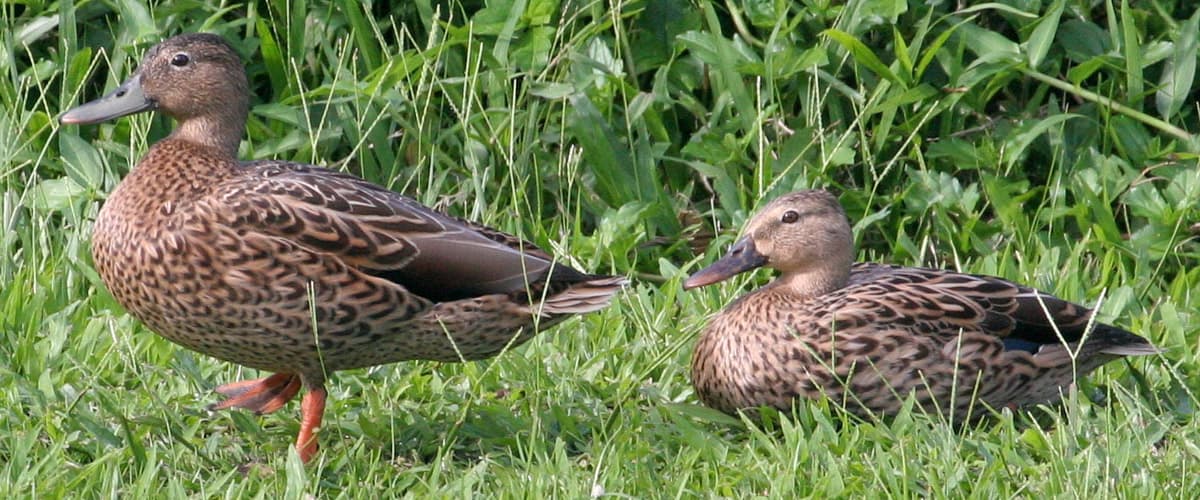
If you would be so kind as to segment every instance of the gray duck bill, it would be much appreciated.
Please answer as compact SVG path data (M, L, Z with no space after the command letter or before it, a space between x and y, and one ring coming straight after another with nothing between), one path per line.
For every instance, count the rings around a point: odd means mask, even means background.
M744 237L737 241L727 254L707 267L693 274L685 281L683 286L684 290L706 286L726 280L738 274L758 268L767 263L767 258L757 251L754 241L748 237Z
M152 109L156 106L155 101L147 97L142 89L140 74L135 74L107 95L93 101L83 104L64 113L60 118L62 124L92 124L102 122Z

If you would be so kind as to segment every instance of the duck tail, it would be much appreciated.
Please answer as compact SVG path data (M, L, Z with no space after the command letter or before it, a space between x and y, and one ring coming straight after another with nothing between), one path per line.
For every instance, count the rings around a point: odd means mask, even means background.
M581 314L596 311L605 307L611 302L613 297L628 284L628 280L621 276L594 276L589 279L575 283L566 289L548 297L535 307L543 317L570 314Z
M1104 349L1102 352L1106 354L1124 356L1155 355L1164 351L1159 348L1147 343L1148 344L1140 345L1116 346Z
M1097 324L1095 328L1087 342L1096 346L1098 353L1116 356L1128 356L1151 355L1163 352L1163 350L1151 343L1145 338L1117 327L1104 324Z

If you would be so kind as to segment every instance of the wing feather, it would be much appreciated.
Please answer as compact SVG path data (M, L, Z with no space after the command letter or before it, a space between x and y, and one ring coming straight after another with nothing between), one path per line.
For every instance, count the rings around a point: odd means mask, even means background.
M853 296L854 300L871 302L870 308L889 310L900 316L912 317L952 332L958 327L984 333L1000 338L1009 349L1032 350L1037 346L1079 342L1085 338L1094 313L1091 309L1070 302L1041 291L996 277L950 272L942 270L861 263L854 266L848 286L832 296ZM1095 339L1107 343L1145 343L1144 339L1118 328L1105 325L1105 339ZM1119 335L1108 330L1124 333Z
M243 164L243 174L215 188L210 196L199 203L210 203L221 224L243 235L250 234L287 239L309 249L335 258L360 271L400 284L410 291L434 301L453 300L495 293L515 293L542 286L548 280L578 282L588 276L559 262L530 243L495 230L434 211L413 200L350 175L318 167L284 162L261 161Z

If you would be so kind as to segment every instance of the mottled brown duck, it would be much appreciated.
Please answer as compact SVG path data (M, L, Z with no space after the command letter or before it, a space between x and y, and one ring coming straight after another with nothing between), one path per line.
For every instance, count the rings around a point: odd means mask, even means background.
M462 361L484 359L528 340L536 333L572 315L603 309L626 282L621 277L585 274L562 263L522 239L430 210L410 199L356 177L315 166L281 161L239 162L236 155L249 110L249 94L244 65L224 39L210 34L188 34L170 38L149 50L134 75L108 95L67 112L60 120L66 124L89 124L154 109L179 123L170 136L154 144L103 205L93 228L93 259L109 291L128 311L160 335L187 348L223 360L274 373L266 378L227 384L216 389L228 398L212 406L215 410L236 407L267 414L282 407L304 387L297 450L305 462L314 456L326 398L325 382L332 372L408 360Z
M1075 379L1118 357L1159 352L1149 341L1122 329L1093 321L1092 310L1004 279L942 270L855 262L850 222L836 198L823 190L795 192L772 201L748 222L744 234L724 257L687 279L685 289L713 284L764 265L780 272L772 282L735 300L711 320L694 348L691 378L699 399L709 406L728 413L765 406L787 411L800 400L825 397L855 414L869 418L895 414L910 394L921 409L965 422L990 414L984 409L1017 408L1056 402Z

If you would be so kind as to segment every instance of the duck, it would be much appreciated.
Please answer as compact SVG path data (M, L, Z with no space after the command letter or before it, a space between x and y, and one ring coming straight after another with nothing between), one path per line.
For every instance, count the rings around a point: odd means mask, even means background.
M427 208L414 200L349 174L313 165L275 160L241 161L236 157L250 109L250 93L243 60L225 39L215 34L189 33L168 38L147 51L133 75L107 95L67 111L59 120L66 125L92 124L152 110L177 122L170 135L153 144L102 205L92 228L92 260L109 292L128 312L157 334L189 350L271 374L262 378L225 384L214 389L225 398L209 407L213 410L240 408L264 414L281 409L303 389L295 450L305 464L315 456L327 397L326 384L334 372L411 360L458 362L485 359L526 342L536 334L568 318L606 308L627 282L624 277L581 272L521 238Z
M1094 310L1001 278L936 269L854 261L855 250L849 219L835 195L821 189L788 193L769 202L747 222L742 235L721 258L686 278L684 290L712 285L763 266L779 273L767 284L732 301L705 325L692 352L691 381L700 402L730 415L755 414L764 406L787 413L803 402L826 398L836 407L868 420L899 414L909 397L923 413L945 417L951 422L971 422L999 412L1057 403L1077 378L1112 360L1127 356L1152 355L1161 351L1146 339L1121 328L1095 321Z

